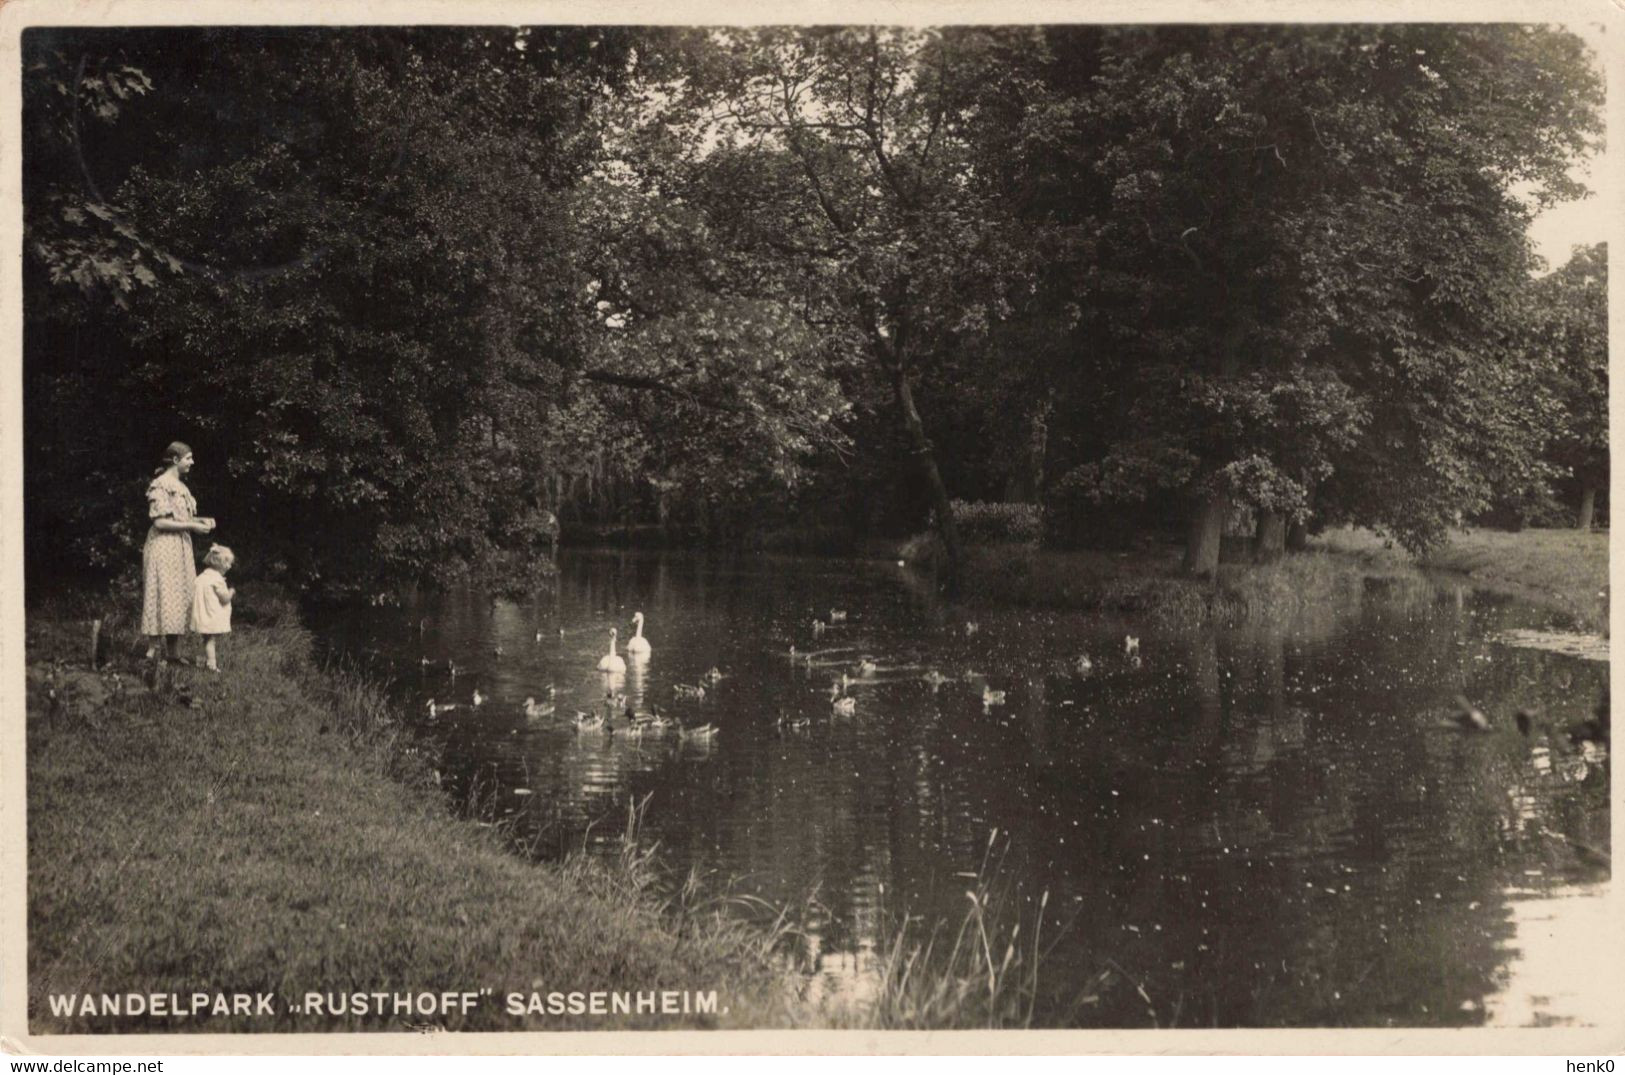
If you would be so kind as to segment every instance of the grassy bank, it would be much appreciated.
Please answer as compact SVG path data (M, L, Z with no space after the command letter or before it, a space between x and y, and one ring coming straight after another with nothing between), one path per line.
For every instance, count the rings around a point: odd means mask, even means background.
M1287 616L1300 609L1353 596L1368 576L1417 577L1424 571L1460 574L1476 586L1499 590L1570 614L1582 627L1605 631L1607 624L1607 535L1573 531L1473 532L1455 535L1445 548L1420 561L1364 530L1337 530L1315 539L1307 550L1267 566L1225 562L1214 580L1189 580L1180 573L1180 550L1169 547L1123 552L1041 550L1024 544L972 546L966 550L964 597L972 603L994 603L1143 614L1149 621L1172 623ZM914 539L899 554L915 563L932 559L931 540Z
M1445 546L1418 562L1423 569L1464 574L1476 585L1501 590L1567 612L1589 628L1606 631L1608 622L1609 531L1587 532L1570 529L1527 530L1511 532L1480 529L1452 534ZM1316 548L1385 570L1417 563L1401 548L1388 546L1369 530L1341 529L1327 532L1316 540Z
M232 636L224 654L225 673L182 672L176 685L193 699L137 685L131 658L114 663L120 682L84 667L80 626L31 619L28 722L29 952L30 1028L37 1032L368 1029L544 1029L567 1026L782 1025L789 1020L794 978L769 957L773 933L744 926L717 901L677 906L654 895L644 864L577 860L541 866L511 852L499 828L456 819L439 791L432 766L373 690L317 675L310 662L308 635L294 626L247 628ZM279 995L275 1016L64 1018L51 1014L48 994L268 992ZM716 1016L510 1016L502 1008L508 991L717 990L720 1010ZM295 1015L286 1006L306 992L483 990L495 990L471 1012L430 1017Z
M987 912L996 899L986 878L963 921L926 927L903 918L882 946L863 999L812 994L785 917L763 926L762 906L687 885L659 885L654 851L641 845L631 823L620 861L579 856L551 865L517 855L513 836L473 804L452 803L441 791L429 745L413 739L377 689L355 679L316 670L309 637L288 613L237 630L224 649L220 676L184 668L156 692L140 682L139 645L114 623L103 636L103 666L91 670L84 610L28 617L29 1026L34 1033L124 1032L745 1027L937 1028L1022 1026L1032 1019L1039 955L1014 945L1020 927ZM719 1012L676 1016L509 1015L504 997L553 992L716 990ZM274 1015L67 1017L52 1013L50 995L267 993L276 995ZM490 988L471 1012L434 1015L293 1013L288 1006L306 993L479 991Z

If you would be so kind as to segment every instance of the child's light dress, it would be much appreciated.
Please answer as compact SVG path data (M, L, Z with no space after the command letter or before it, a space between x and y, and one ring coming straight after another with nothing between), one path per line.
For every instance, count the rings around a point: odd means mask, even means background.
M229 587L219 571L211 567L197 574L191 618L192 629L201 635L230 634L231 606L228 599Z

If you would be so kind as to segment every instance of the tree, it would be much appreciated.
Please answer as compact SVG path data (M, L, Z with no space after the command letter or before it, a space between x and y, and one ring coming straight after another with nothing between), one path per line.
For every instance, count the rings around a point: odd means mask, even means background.
M626 468L685 437L711 453L713 473L754 444L774 474L793 474L797 454L826 439L799 418L809 399L838 410L795 361L748 365L767 333L782 356L807 342L764 305L719 310L685 291L647 323L606 317L602 185L608 129L637 56L631 32L607 27L537 31L383 28L30 31L27 48L26 272L30 563L50 565L54 549L109 567L132 561L142 460L179 434L199 449L202 502L225 522L222 539L252 534L247 563L283 566L294 584L334 594L374 594L403 579L451 579L513 553L521 564L549 538L548 477L603 462L607 445ZM657 352L679 323L713 339L676 364ZM648 234L662 222L641 205L620 230ZM76 432L69 415L108 413L94 430Z
M1550 363L1556 405L1546 457L1571 477L1579 497L1575 527L1588 531L1592 525L1597 491L1607 487L1609 476L1608 421L1607 251L1606 243L1576 247L1567 265L1533 283L1533 325L1527 344Z
M1389 25L1292 29L1241 27L1057 30L1049 34L1051 96L1015 123L1009 180L1029 193L1025 212L1075 255L1071 272L1099 377L1125 393L1106 452L1072 479L1102 500L1177 491L1191 504L1186 566L1195 575L1215 569L1220 528L1232 502L1245 502L1267 519L1302 520L1310 509L1386 528L1415 548L1435 542L1456 514L1486 502L1499 476L1531 463L1532 438L1508 436L1522 383L1494 365L1514 327L1510 313L1531 261L1524 233L1530 210L1513 189L1527 183L1540 199L1575 195L1566 167L1599 133L1600 86L1578 38L1534 26Z
M678 180L682 197L702 207L735 256L748 256L767 273L794 278L801 291L804 316L824 326L866 364L870 381L890 395L899 428L920 472L948 555L950 583L960 560L960 543L937 453L917 398L918 383L956 336L983 332L1008 306L1007 293L1022 280L1016 245L1008 241L1008 217L969 179L974 168L959 117L979 79L988 73L983 38L971 34L840 28L717 32L690 38L682 104L705 125Z

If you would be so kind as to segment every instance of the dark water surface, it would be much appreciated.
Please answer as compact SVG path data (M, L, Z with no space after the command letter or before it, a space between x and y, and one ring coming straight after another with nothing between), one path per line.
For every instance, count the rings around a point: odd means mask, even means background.
M1511 728L1515 708L1539 705L1557 727L1587 717L1608 680L1606 663L1495 641L1503 630L1566 628L1553 613L1450 583L1370 579L1344 604L1311 608L1282 623L1158 630L1134 619L1010 609L973 614L943 607L919 577L890 563L692 555L566 553L557 594L526 604L463 592L323 623L326 643L390 671L416 713L429 696L460 707L422 724L445 748L446 781L458 792L483 782L543 855L618 848L629 801L649 797L644 829L666 869L795 908L825 989L862 997L880 947L909 915L957 929L978 875L990 878L1030 943L1042 907L1039 1024L1101 1026L1589 1024L1609 1010L1585 988L1586 951L1607 924L1608 759ZM644 611L653 654L613 683L636 706L719 727L713 741L576 731L570 713L601 708L607 682L595 669L614 626L625 640L635 610ZM1471 736L1440 726L1461 691L1504 726ZM527 719L521 703L556 684L557 716ZM852 716L832 712L831 678L854 675ZM700 700L674 696L715 666L725 674ZM849 618L815 637L811 621L835 608ZM1126 633L1140 638L1138 663L1125 654ZM1006 704L986 707L983 692L1003 690ZM807 663L788 654L839 648ZM953 679L934 688L924 677L932 669ZM867 676L855 667L865 654L879 666Z

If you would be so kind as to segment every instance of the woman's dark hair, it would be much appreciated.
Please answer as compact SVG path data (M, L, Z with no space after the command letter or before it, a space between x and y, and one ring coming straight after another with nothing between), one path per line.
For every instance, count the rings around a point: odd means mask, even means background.
M164 451L162 464L154 472L161 475L168 467L174 465L193 451L185 442L176 441L170 443Z

